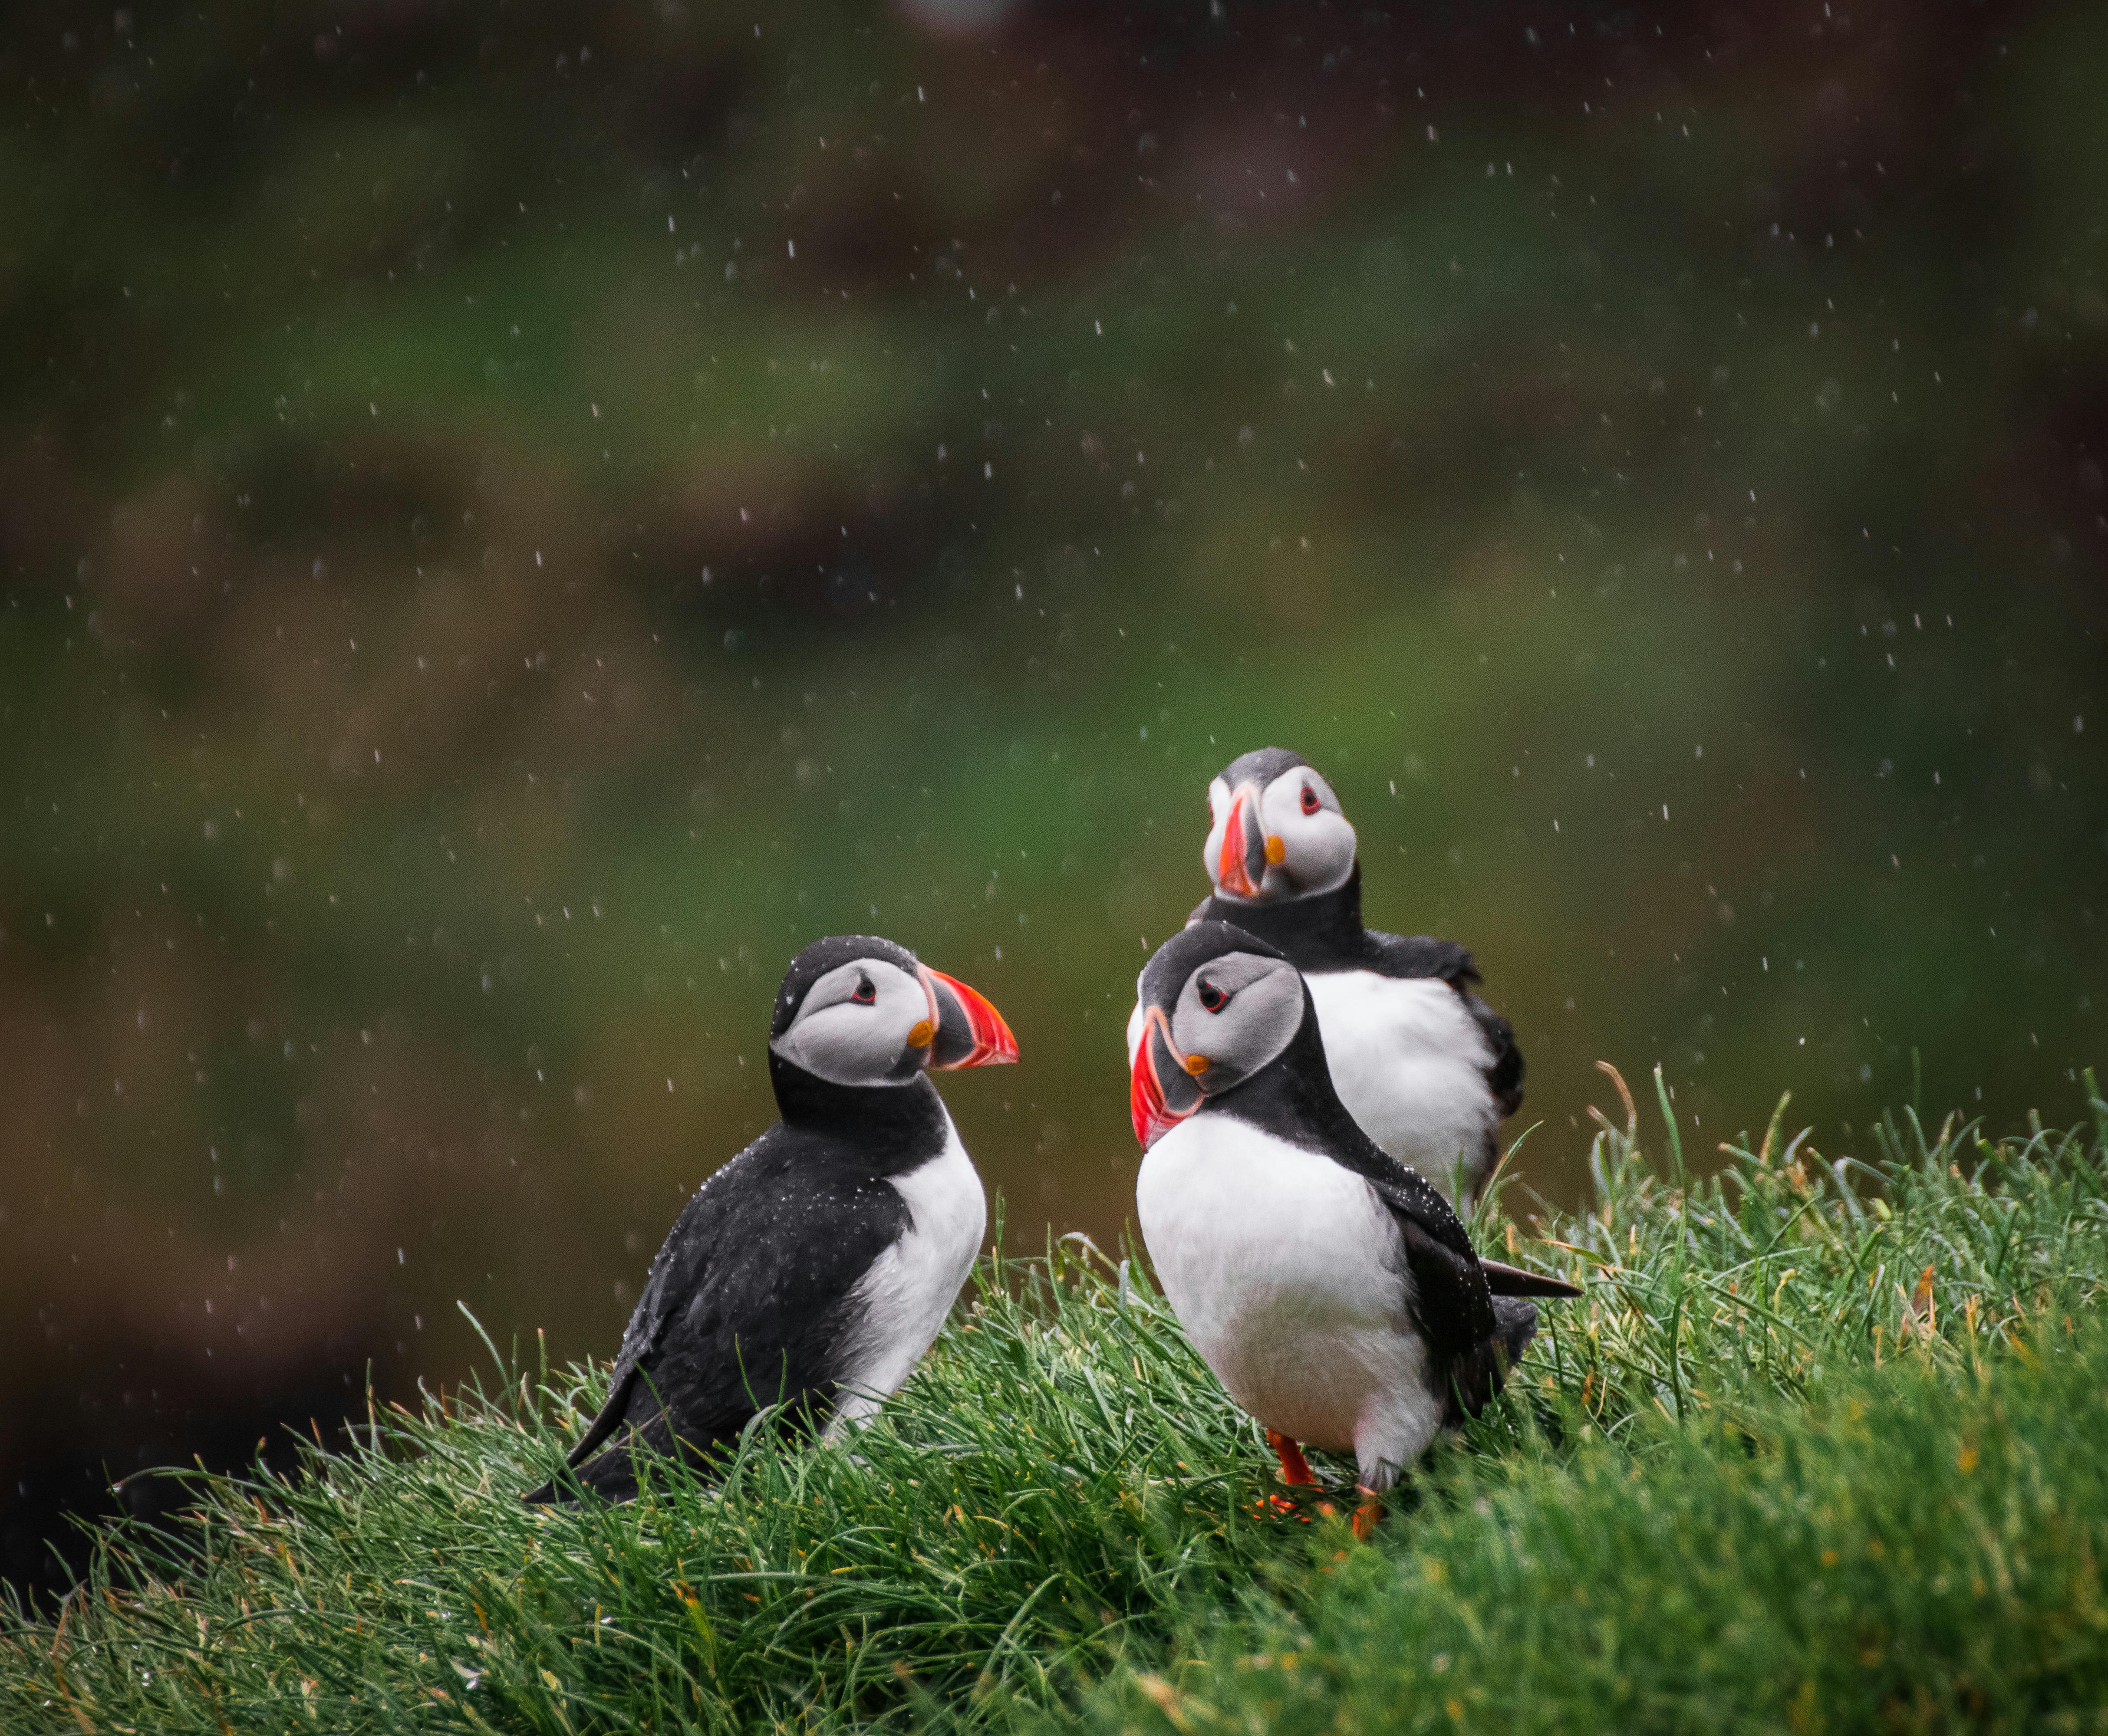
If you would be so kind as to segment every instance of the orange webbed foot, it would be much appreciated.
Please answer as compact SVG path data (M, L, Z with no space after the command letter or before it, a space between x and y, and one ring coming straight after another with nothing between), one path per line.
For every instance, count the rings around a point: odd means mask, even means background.
M1297 1441L1277 1431L1268 1429L1267 1433L1268 1444L1277 1455L1282 1482L1291 1486L1316 1486L1317 1482Z
M1358 1491L1363 1498L1354 1513L1351 1522L1353 1533L1358 1540L1366 1542L1371 1539L1384 1515L1383 1502L1379 1494L1364 1486L1358 1485Z

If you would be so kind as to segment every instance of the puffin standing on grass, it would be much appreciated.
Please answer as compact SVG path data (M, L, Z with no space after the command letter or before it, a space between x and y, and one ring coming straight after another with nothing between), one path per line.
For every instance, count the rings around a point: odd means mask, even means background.
M1574 1285L1480 1257L1454 1210L1421 1176L1378 1148L1343 1105L1328 1069L1318 1011L1306 980L1277 949L1227 923L1204 919L1166 942L1142 974L1142 1037L1132 1059L1130 1110L1145 1154L1136 1186L1138 1221L1164 1292L1191 1340L1235 1401L1264 1425L1287 1484L1313 1482L1299 1442L1355 1455L1363 1497L1354 1529L1364 1536L1381 1513L1379 1498L1439 1432L1483 1410L1536 1330L1535 1298L1576 1297Z
M1203 857L1215 889L1189 920L1224 920L1274 945L1304 974L1316 1006L1335 1087L1354 1119L1383 1151L1421 1173L1466 1211L1499 1159L1498 1122L1521 1104L1524 1061L1508 1022L1472 992L1481 978L1468 949L1430 936L1400 937L1363 927L1356 834L1328 782L1296 753L1271 747L1238 757L1209 785L1211 825Z
M762 1409L784 1403L804 1421L835 1434L899 1388L935 1338L971 1266L987 1228L981 1181L927 1073L1016 1060L1017 1046L1002 1016L983 996L887 939L854 935L815 942L794 960L777 998L769 1041L769 1071L781 1119L706 1181L682 1212L655 1260L622 1342L605 1404L566 1459L568 1470L524 1499L542 1504L589 1489L615 1500L636 1495L639 1449L700 1457L732 1442Z

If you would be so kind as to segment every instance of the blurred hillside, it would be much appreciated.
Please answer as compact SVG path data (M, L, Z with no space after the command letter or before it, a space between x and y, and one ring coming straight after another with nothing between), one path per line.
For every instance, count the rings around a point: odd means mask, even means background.
M1972 1102L2001 1127L2075 1109L2074 1068L2101 1055L2108 845L2108 25L2096 7L1259 6L502 4L494 0L98 8L29 2L0 33L0 1572L34 1580L53 1511L98 1499L101 1467L245 1455L263 1432L430 1382L457 1379L477 1352L454 1302L560 1358L608 1351L679 1199L769 1118L760 1039L782 963L814 935L876 929L989 993L1019 1033L1022 1068L949 1082L947 1096L1020 1245L1070 1228L1114 1238L1132 1207L1119 1030L1142 960L1199 897L1206 778L1238 750L1279 741L1324 767L1361 831L1372 922L1470 942L1529 1058L1526 1180L1570 1198L1599 1056L1666 1075L1707 1134L1760 1119L1781 1087L1840 1149L1890 1103Z

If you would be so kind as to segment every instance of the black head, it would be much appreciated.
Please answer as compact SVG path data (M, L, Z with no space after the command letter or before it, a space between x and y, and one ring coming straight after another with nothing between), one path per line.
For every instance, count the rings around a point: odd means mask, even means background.
M1345 884L1354 869L1358 839L1327 780L1299 756L1282 749L1268 748L1239 756L1210 784L1210 829L1204 850L1204 863L1220 897L1251 903L1275 902L1330 892Z
M1209 920L1182 929L1158 950L1142 974L1138 990L1144 1023L1132 1065L1130 1103L1137 1137L1145 1148L1205 1104L1249 1082L1283 1062L1306 1026L1315 1032L1314 1016L1300 974L1276 948L1228 923Z
M1237 757L1219 775L1222 780L1233 786L1249 782L1264 787L1290 771L1307 767L1308 763L1299 753L1273 746L1250 751Z
M780 1066L838 1086L876 1087L910 1084L926 1069L949 1069L1016 1059L1016 1042L998 1011L975 990L921 963L905 948L877 936L836 936L816 942L800 953L787 971L776 1001L768 1047Z

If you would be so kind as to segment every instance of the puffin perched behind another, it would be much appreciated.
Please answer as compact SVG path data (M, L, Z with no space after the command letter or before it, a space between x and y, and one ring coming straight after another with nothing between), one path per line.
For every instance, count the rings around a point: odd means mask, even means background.
M1365 1503L1355 1522L1363 1534L1381 1511L1376 1499L1443 1428L1480 1412L1536 1330L1535 1298L1578 1296L1574 1285L1480 1257L1453 1209L1421 1176L1378 1149L1344 1106L1334 1086L1308 981L1272 946L1223 922L1202 920L1168 941L1143 970L1142 1036L1132 1060L1130 1109L1145 1154L1136 1187L1139 1224L1164 1292L1192 1342L1235 1400L1266 1426L1287 1483L1313 1482L1299 1442L1355 1455Z
M974 1262L987 1226L983 1185L926 1072L1016 1060L1016 1044L1002 1016L979 994L885 938L834 936L809 947L791 963L775 1003L768 1064L781 1118L705 1182L681 1214L654 1262L621 1344L606 1403L567 1457L567 1472L524 1498L543 1504L588 1489L615 1500L636 1495L637 1450L700 1455L731 1443L759 1410L781 1402L831 1433L896 1391L935 1338Z
M1334 1083L1348 1110L1381 1149L1426 1176L1466 1210L1499 1158L1498 1122L1521 1104L1524 1061L1508 1022L1472 992L1480 978L1470 951L1454 942L1372 931L1363 926L1356 834L1328 782L1296 753L1272 747L1238 757L1209 785L1211 824L1203 859L1216 888L1188 920L1224 920L1276 946L1306 977L1317 1010Z

